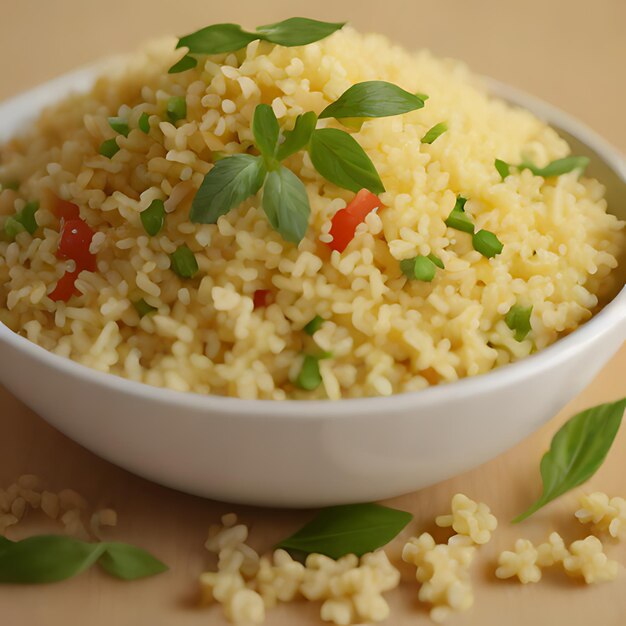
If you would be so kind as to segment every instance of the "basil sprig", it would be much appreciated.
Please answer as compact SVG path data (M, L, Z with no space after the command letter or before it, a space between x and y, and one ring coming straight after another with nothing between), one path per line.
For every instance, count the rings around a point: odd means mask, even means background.
M512 521L516 523L523 521L548 503L591 478L603 463L619 429L626 406L626 397L616 402L603 404L583 411L570 418L553 437L549 450L541 459L540 470L543 486L543 492L540 498L528 509Z
M281 161L295 153L305 148L308 144L317 122L317 117L314 112L309 112L297 116L294 127L291 131L284 131L284 140L278 147L276 153L277 160Z
M544 167L538 167L531 162L526 160L522 161L519 165L510 164L500 159L496 159L494 165L503 180L511 173L511 168L514 167L520 171L526 169L530 170L534 175L546 178L562 175L578 169L582 175L591 160L585 156L569 156L563 158L557 159L549 163Z
M39 535L16 542L12 542L4 538L0 543L0 583L45 583L62 581L79 574L98 562L110 575L126 580L131 580L154 575L168 570L167 566L145 551L132 545L117 542L89 543L65 536L47 535Z
M278 121L271 107L266 104L259 104L255 109L252 126L253 133L257 147L265 159L268 166L270 167L276 162L274 157L278 142L280 130Z
M359 556L377 549L387 544L400 533L413 518L410 513L376 504L366 503L330 507L320 511L316 517L291 536L279 543L278 547L303 553L318 553L337 559L347 554L354 554Z
M338 186L352 191L356 193L364 188L376 194L383 193L385 189L373 163L358 142L347 132L337 129L328 128L315 130L312 134L309 150L311 160L316 170L325 178Z
M326 107L319 115L320 119L325 118L335 118L340 120L344 118L378 118L398 115L422 108L424 104L424 100L418 96L408 92L396 85L385 81L365 81L352 86L341 95L337 100Z
M283 21L258 27L254 32L245 32L239 24L225 23L212 25L180 38L176 48L187 47L192 54L216 54L230 52L234 52L243 48L253 41L260 40L288 47L305 45L325 38L343 27L346 23L333 23L298 17L294 17Z

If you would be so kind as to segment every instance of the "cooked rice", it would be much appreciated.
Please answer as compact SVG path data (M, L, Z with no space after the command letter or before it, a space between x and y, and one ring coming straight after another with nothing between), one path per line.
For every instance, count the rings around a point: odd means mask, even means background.
M363 36L348 27L323 41L295 49L254 42L239 53L213 56L191 71L169 76L166 69L178 58L173 41L160 42L127 60L124 69L101 78L90 94L73 96L44 112L35 127L0 149L0 180L20 180L19 193L8 189L0 192L0 226L29 200L40 199L37 235L20 234L14 243L0 242L0 320L42 347L101 371L176 390L268 399L389 395L480 374L544 348L588 319L617 282L610 274L623 243L623 223L607 212L601 183L572 173L545 181L526 170L502 182L493 165L495 157L516 163L525 155L541 165L570 153L566 142L533 115L488 97L477 79L460 64L435 58L428 53L410 54L377 35ZM370 214L343 255L327 247L331 217L354 195L320 178L303 152L291 157L286 164L305 182L313 211L307 236L297 247L282 240L253 198L219 219L216 225L191 225L188 215L192 196L211 167L211 151L244 152L252 144L251 117L258 102L269 103L285 128L290 128L299 113L321 110L355 82L380 78L431 96L424 108L406 115L367 121L355 137L372 159L386 187L381 211ZM68 265L56 257L59 225L51 210L51 192L80 206L82 218L98 233L91 244L99 262L97 273L82 272L76 286L84 295L56 304L47 297ZM504 245L503 253L489 260L472 249L471 237L444 225L459 193L470 199L465 207L478 228L493 230ZM297 390L291 382L311 341L334 356L321 363L322 386L314 393ZM433 252L446 266L431 283L408 281L399 270L399 260ZM519 344L503 320L506 313L517 302L533 306L532 333ZM196 278L183 281L170 270L170 254L183 242L193 250L201 270ZM156 237L146 236L138 216L156 198L166 201L166 228ZM100 143L115 136L106 119L118 114L130 120L129 137L117 136L121 149L111 160L98 154ZM163 119L168 97L185 96L189 115L175 126ZM419 143L426 130L444 120L450 128L430 146ZM257 289L271 289L275 302L254 311L252 297ZM140 319L131 302L143 298L158 309L157 314ZM317 314L328 320L311 340L301 329ZM136 128L142 112L152 116L149 137Z

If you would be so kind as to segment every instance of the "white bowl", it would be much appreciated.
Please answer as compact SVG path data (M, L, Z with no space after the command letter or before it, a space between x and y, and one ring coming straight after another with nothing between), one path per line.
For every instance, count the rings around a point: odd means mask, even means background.
M484 375L416 392L389 397L326 401L254 401L178 392L156 388L92 370L40 348L0 324L0 382L48 422L95 453L131 471L158 482L190 493L230 501L261 505L305 507L381 499L427 486L473 467L508 449L546 422L593 378L626 338L626 287L608 305L578 330L539 353ZM558 110L502 84L490 81L492 93L531 110L559 129L574 145L574 151L594 157L589 172L607 184L611 209L626 217L626 164L616 152L590 130ZM97 70L88 68L62 77L0 105L0 139L7 139L43 107L73 90L89 87Z

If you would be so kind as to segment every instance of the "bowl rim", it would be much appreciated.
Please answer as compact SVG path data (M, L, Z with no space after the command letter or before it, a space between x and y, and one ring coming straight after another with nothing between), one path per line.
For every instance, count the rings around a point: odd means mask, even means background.
M517 380L521 385L526 378L556 366L596 337L620 323L626 325L626 286L623 286L613 299L588 321L570 334L534 354L488 372L416 391L404 392L387 396L373 396L332 400L278 400L252 399L178 391L131 380L115 374L105 373L49 351L12 331L0 322L0 341L5 343L52 368L88 383L167 405L184 405L188 408L241 416L261 416L272 419L334 419L402 411L427 407L446 399L460 400L511 385ZM488 77L481 77L491 95L505 100L510 104L527 109L548 123L559 127L577 138L596 152L626 185L626 160L619 151L586 125L558 108L517 88ZM26 102L38 98L43 102L37 109L54 101L70 88L86 89L104 65L100 62L63 75L0 103L0 110L20 111Z

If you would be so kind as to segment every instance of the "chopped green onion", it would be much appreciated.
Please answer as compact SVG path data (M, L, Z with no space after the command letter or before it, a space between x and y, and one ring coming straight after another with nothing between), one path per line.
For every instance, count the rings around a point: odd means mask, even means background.
M156 236L162 229L164 225L166 213L163 200L156 199L151 202L148 208L140 213L140 218L144 228L147 233L152 236Z
M316 331L320 329L323 324L325 320L321 316L317 315L303 327L304 332L311 336L315 334Z
M138 121L138 128L147 135L150 131L149 115L145 112L143 112L140 117Z
M423 101L425 101L429 99L429 95L424 93L416 92L414 95L421 99Z
M530 319L533 307L524 307L520 305L513 305L505 317L505 322L510 329L515 332L514 339L519 342L523 341L532 329Z
M499 159L495 159L494 165L503 180L510 175L510 165L504 161Z
M120 149L115 138L104 141L99 148L99 153L104 156L110 159L117 153Z
M304 390L311 391L317 389L322 382L322 379L319 367L319 359L310 355L305 355L300 371L294 382L294 384Z
M441 269L445 269L445 266L443 262L440 258L435 255L431 253L431 254L427 255L427 258L438 267Z
M10 240L14 240L17 234L25 231L32 235L36 232L38 226L35 215L39 208L39 203L35 201L26 204L23 209L13 216L9 217L5 223L4 228L4 233Z
M141 318L155 312L159 309L149 304L143 298L132 303Z
M12 242L18 234L26 230L23 224L21 224L15 217L11 216L7 218L7 219L4 225L4 232L7 238Z
M39 208L39 204L37 201L33 201L26 204L16 217L16 218L24 227L28 233L32 235L37 231L38 226L35 215Z
M170 97L167 103L166 112L168 118L170 122L175 123L180 120L186 118L187 112L186 101L184 97Z
M480 230L474 234L472 241L474 249L487 258L491 258L502 252L503 246L495 234L487 230Z
M446 122L442 122L435 125L427 131L425 135L421 138L421 143L431 144L441 135L449 129Z
M578 168L582 174L590 162L589 158L585 156L570 156L555 160L549 163L544 167L539 167L528 161L523 161L518 167L518 169L529 169L535 176L541 176L545 178L553 176L559 176L563 174L568 173Z
M468 200L464 197L459 195L456 200L455 205L452 210L464 212L466 208L464 208L467 201Z
M474 226L469 216L462 210L453 209L444 223L449 227L470 234L474 234Z
M188 55L183 56L179 61L169 68L168 73L171 74L180 73L196 67L198 63L197 59L187 54Z
M435 276L436 272L436 266L435 262L426 256L419 255L410 259L406 259L400 262L400 270L410 279L414 279L427 282L431 282Z
M171 269L179 276L183 278L192 278L197 273L199 269L197 261L193 253L187 245L180 245L177 249L170 257L171 259Z
M121 117L109 117L108 121L111 128L118 133L121 134L125 137L127 137L129 133L129 126L127 120Z

